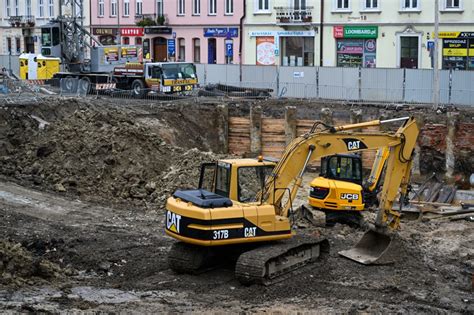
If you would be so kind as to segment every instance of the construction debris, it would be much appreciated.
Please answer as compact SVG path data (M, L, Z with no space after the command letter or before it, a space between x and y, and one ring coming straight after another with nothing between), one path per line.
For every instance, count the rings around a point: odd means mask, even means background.
M215 96L228 97L255 98L270 98L273 91L273 89L258 88L246 87L240 87L228 85L220 84L209 84L199 91L199 96Z

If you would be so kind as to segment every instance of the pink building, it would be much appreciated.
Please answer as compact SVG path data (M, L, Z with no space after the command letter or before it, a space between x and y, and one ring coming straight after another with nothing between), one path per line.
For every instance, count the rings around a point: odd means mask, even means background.
M140 46L145 60L156 61L173 60L186 61L198 63L216 63L220 64L240 62L239 54L240 50L241 20L244 14L244 0L91 0L91 26L92 34L97 37L103 45L115 45L119 43Z

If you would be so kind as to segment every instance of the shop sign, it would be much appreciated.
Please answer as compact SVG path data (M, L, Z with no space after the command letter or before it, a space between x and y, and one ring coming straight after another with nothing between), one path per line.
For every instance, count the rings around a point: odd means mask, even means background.
M175 58L176 53L176 49L175 40L173 39L168 39L167 43L168 51L168 59Z
M118 34L118 30L114 28L93 28L92 31L93 31L93 35L116 35Z
M203 29L204 35L204 37L238 37L238 28L205 28Z
M142 36L144 35L144 31L143 28L123 28L119 30L121 31L120 32L121 36Z
M337 44L338 49L337 53L350 54L363 54L364 52L364 43L363 41L355 40L347 40L345 41L338 41Z
M316 35L315 31L250 31L249 34L250 37L263 37L267 36L280 37L313 37Z
M474 32L439 32L438 34L439 38L474 38Z
M469 55L470 57L474 57L474 40L471 39L469 45Z
M342 26L334 26L333 30L334 38L343 38L344 36L344 27Z
M344 38L377 38L378 36L378 27L376 26L344 26Z
M145 30L145 34L167 34L171 35L172 33L172 28L154 27L146 27Z
M464 57L468 55L467 47L468 49L467 39L447 39L443 40L443 56L451 56Z

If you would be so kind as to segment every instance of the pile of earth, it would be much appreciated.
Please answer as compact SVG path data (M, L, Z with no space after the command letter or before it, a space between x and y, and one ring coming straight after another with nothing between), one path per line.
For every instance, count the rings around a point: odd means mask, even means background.
M199 165L203 162L215 159L216 155L196 149L184 149L169 144L150 128L133 120L127 112L119 109L84 103L68 114L46 123L22 108L2 108L0 115L0 129L4 129L0 136L0 173L23 183L34 185L43 189L52 190L98 202L122 204L126 201L135 205L149 208L162 207L167 197L177 188L187 188L196 187L198 179Z
M58 278L64 275L71 275L75 272L70 269L61 269L58 265L40 257L35 256L19 243L14 243L4 240L0 240L0 284L5 285L16 285L20 286L26 283L30 283L30 284L39 280L46 280Z

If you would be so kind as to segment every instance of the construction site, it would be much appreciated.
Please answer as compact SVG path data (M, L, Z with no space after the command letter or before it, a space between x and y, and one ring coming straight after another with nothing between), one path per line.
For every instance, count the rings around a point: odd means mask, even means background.
M41 54L20 53L12 70L11 48L0 75L0 311L6 313L247 313L291 314L314 313L439 313L474 314L474 108L472 102L471 74L452 70L319 67L232 64L233 46L226 46L228 64L176 62L174 38L160 61L148 59L144 44L117 43L105 46L84 27L84 16L88 15L81 0L62 1L56 17L38 27ZM133 32L163 32L163 23ZM204 31L215 37L224 31L231 39L231 28Z
M0 238L0 309L6 312L60 312L93 311L142 313L146 312L267 313L474 313L474 241L472 176L474 111L470 108L451 108L435 111L425 106L396 106L281 99L205 97L163 101L112 98L108 95L80 97L62 97L45 93L24 93L19 97L6 99L0 108ZM393 251L394 260L385 264L362 264L341 256L339 252L353 247L376 220L377 205L361 211L365 224L325 224L325 214L308 205L310 182L322 173L319 159L309 163L289 213L292 233L315 239L327 239L328 248L320 248L324 255L268 283L242 284L234 273L236 261L226 260L194 273L175 272L176 267L169 263L169 253L177 240L164 233L168 223L167 200L178 189L197 189L200 180L199 169L202 163L228 159L271 157L278 161L292 139L308 133L317 120L329 126L338 126L399 117L415 117L420 133L416 141L411 169L411 191L408 195L409 203L402 208L400 225L394 232L400 246ZM376 155L375 150L363 150L361 157L364 175L368 174ZM395 132L401 123L393 122L379 127L370 127L367 133Z

